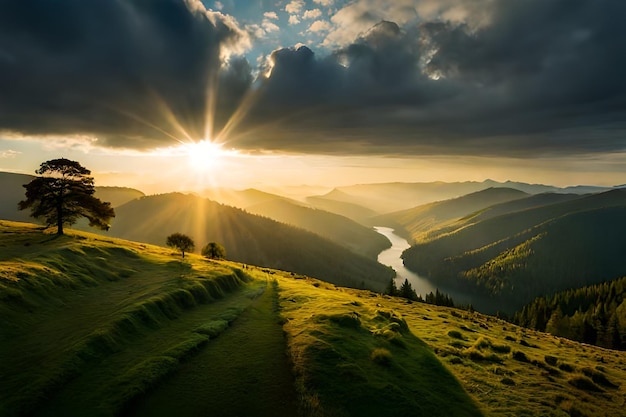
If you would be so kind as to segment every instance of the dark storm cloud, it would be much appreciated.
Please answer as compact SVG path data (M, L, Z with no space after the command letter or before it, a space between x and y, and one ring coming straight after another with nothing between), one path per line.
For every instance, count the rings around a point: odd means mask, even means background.
M199 134L204 131L204 111L206 90L211 79L225 78L223 93L229 96L224 107L233 109L233 100L242 95L242 87L233 82L233 76L216 74L221 65L220 52L237 44L244 34L219 15L209 15L191 1L173 0L56 0L1 0L0 8L0 129L27 134L68 134L81 133L97 135L108 145L134 147L152 146L172 141L161 129L182 139L181 135L166 119L166 106L191 134ZM229 68L239 70L242 64L235 62ZM246 77L238 77L239 82L250 83Z
M462 23L439 20L423 21L416 26L400 28L392 22L382 22L352 44L336 51L331 57L317 59L307 47L274 51L274 68L264 87L266 100L259 100L258 114L270 119L272 112L283 115L284 121L264 144L278 148L342 152L352 146L356 152L439 152L512 154L611 151L626 150L626 27L621 20L626 14L626 2L615 0L528 0L523 2L507 1L494 2L490 23L478 28ZM251 147L261 137L245 137Z
M0 0L0 130L11 130L27 134L57 134L84 133L98 135L107 145L143 148L172 142L159 128L180 137L164 109L169 108L187 131L198 138L204 130L207 89L217 95L216 126L221 127L240 106L242 110L227 131L233 147L331 153L385 153L530 154L606 152L626 149L626 28L622 21L626 13L626 2L619 0L514 0L484 1L484 7L472 7L465 18L445 19L433 16L402 26L384 20L356 39L323 56L306 47L277 49L272 55L269 76L253 80L253 70L245 59L233 57L225 65L220 53L244 41L246 36L229 17L206 13L196 0L31 0ZM480 11L480 19L471 17L472 10ZM456 0L443 2L454 9Z

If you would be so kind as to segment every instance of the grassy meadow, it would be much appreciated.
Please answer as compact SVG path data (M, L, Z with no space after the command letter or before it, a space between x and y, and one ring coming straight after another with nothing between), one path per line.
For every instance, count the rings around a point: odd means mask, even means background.
M0 416L184 416L211 415L298 416L621 416L626 405L626 353L585 345L511 325L496 318L460 310L417 303L362 290L347 289L296 274L224 261L210 261L191 253L183 260L170 249L73 231L60 238L28 223L0 222Z

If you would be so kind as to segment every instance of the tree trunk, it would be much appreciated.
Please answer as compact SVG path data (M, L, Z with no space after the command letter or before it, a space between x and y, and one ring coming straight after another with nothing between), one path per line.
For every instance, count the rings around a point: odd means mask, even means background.
M59 198L58 202L57 203L57 235L63 235L64 233L63 226L63 222L62 207L63 209L62 199Z

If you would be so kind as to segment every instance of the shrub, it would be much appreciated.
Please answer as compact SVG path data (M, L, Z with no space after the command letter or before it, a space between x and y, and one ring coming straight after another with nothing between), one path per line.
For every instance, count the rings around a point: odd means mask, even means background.
M507 345L501 344L503 345L497 344L493 344L492 343L491 348L494 352L501 353L506 353L506 354L510 353L511 349L511 347Z
M474 344L474 346L478 349L488 348L491 344L491 342L486 338L481 336L481 337L478 338Z
M552 366L556 366L557 364L558 359L554 356L549 355L545 355L544 359L547 364Z
M508 377L504 377L500 382L505 385L512 386L516 385L515 381L512 379Z
M595 384L592 380L585 376L581 375L576 375L567 381L569 384L577 388L585 391L596 392L603 392L603 390Z
M525 353L520 351L514 351L512 354L512 358L518 361L523 362L529 362L529 360Z
M229 325L228 321L224 320L212 320L194 329L194 332L210 336L211 337L215 337L223 332Z
M571 365L566 363L562 363L557 367L561 370L567 372L572 372L574 371L574 367Z
M594 383L599 384L606 387L613 388L617 388L618 386L609 380L604 374L597 370L590 368L586 367L581 370L584 375L592 379Z
M376 348L372 351L370 356L373 362L379 365L385 366L389 366L392 360L392 356L391 352L387 349L383 348Z
M461 358L457 356L453 356L449 359L449 363L452 364L462 364L463 362Z
M456 339L460 339L463 340L464 338L462 334L459 331L455 330L451 330L448 332L448 336Z

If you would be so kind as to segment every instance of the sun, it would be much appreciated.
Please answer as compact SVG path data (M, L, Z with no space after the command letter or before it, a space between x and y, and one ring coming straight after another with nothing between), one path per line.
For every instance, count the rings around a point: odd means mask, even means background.
M188 159L189 166L196 171L205 171L213 168L218 165L222 156L223 152L221 145L208 139L204 139L197 142L187 143L182 146Z

